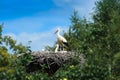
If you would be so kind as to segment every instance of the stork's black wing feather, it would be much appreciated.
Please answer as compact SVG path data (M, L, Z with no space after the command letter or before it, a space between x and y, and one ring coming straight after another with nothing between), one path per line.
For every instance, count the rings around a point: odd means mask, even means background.
M69 47L69 44L67 42L63 42L63 44L67 47Z
M66 47L68 51L71 51L69 44L67 42L63 42L63 43L65 46L63 47Z

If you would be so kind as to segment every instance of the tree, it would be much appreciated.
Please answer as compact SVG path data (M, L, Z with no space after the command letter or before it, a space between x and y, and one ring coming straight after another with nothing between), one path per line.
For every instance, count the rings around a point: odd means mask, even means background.
M104 41L105 45L104 47L106 50L106 55L108 56L110 64L111 64L111 68L113 67L112 64L113 65L112 61L115 59L114 56L119 54L120 50L120 41L119 43L120 39L120 27L119 29L120 23L119 24L120 20L120 14L119 16L120 12L120 1L118 0L100 0L102 1L98 1L96 4L97 8L96 6L95 14L93 15L93 19L95 22L96 23L97 23L102 26L102 30L104 31L104 35L107 35L104 37ZM119 65L120 64L116 65L119 66Z
M3 25L4 24L0 25L0 79L14 80L23 79L24 76L26 76L22 74L25 73L24 67L28 60L29 59L30 59L29 55L27 55L21 58L17 58L16 55L17 54L26 53L30 53L31 49L30 51L29 47L25 46L20 43L18 44L16 44L16 41L9 36L2 36L2 31ZM13 50L11 51L15 54L12 54L8 51L11 50ZM17 77L21 75L23 77Z
M0 26L0 72L6 70L7 70L7 68L10 64L10 60L9 62L10 56L7 51L5 46L2 46L2 38L3 40L2 35L2 28L3 24L1 25Z
M97 1L96 4L95 12L93 16L93 21L95 22L89 22L85 19L80 19L75 11L71 18L72 24L70 27L69 31L63 35L68 39L68 40L71 45L71 48L76 51L82 52L82 53L86 54L87 64L84 68L82 73L84 73L84 77L83 75L82 79L117 79L116 76L118 74L114 75L113 69L115 66L114 67L113 62L114 58L116 60L114 56L119 54L120 50L120 30L119 25L120 27L119 19L120 21L120 15L118 15L120 12L120 1L118 0L99 0L101 1ZM117 66L119 66L118 61L115 62L117 62ZM84 70L88 69L87 70L87 71ZM116 72L118 70L117 68ZM90 73L85 73L88 72ZM102 76L99 76L100 75Z

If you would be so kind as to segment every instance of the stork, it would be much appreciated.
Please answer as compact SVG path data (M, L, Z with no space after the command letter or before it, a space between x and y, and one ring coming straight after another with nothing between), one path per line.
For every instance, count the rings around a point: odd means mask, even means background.
M62 36L60 34L60 28L57 28L57 29L55 33L57 33L57 41L59 45L61 51L62 49L64 52L64 47L69 47L68 44L67 40Z

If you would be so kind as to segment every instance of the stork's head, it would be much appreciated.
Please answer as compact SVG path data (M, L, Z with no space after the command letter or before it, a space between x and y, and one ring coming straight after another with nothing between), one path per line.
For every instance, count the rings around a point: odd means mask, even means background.
M57 28L55 32L55 33L60 32L60 28Z

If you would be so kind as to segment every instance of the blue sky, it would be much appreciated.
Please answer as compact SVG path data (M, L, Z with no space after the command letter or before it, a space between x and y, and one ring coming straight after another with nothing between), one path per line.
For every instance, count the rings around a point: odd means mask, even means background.
M0 23L4 22L3 34L12 36L13 38L19 42L22 42L25 46L29 40L32 40L31 47L32 45L32 50L40 50L46 46L47 45L53 46L55 41L56 41L56 36L54 33L55 29L58 27L59 27L66 32L70 25L70 21L69 19L75 8L75 10L77 10L80 17L86 17L89 21L90 19L91 14L93 11L93 7L95 6L94 4L96 0L1 0L0 3Z

